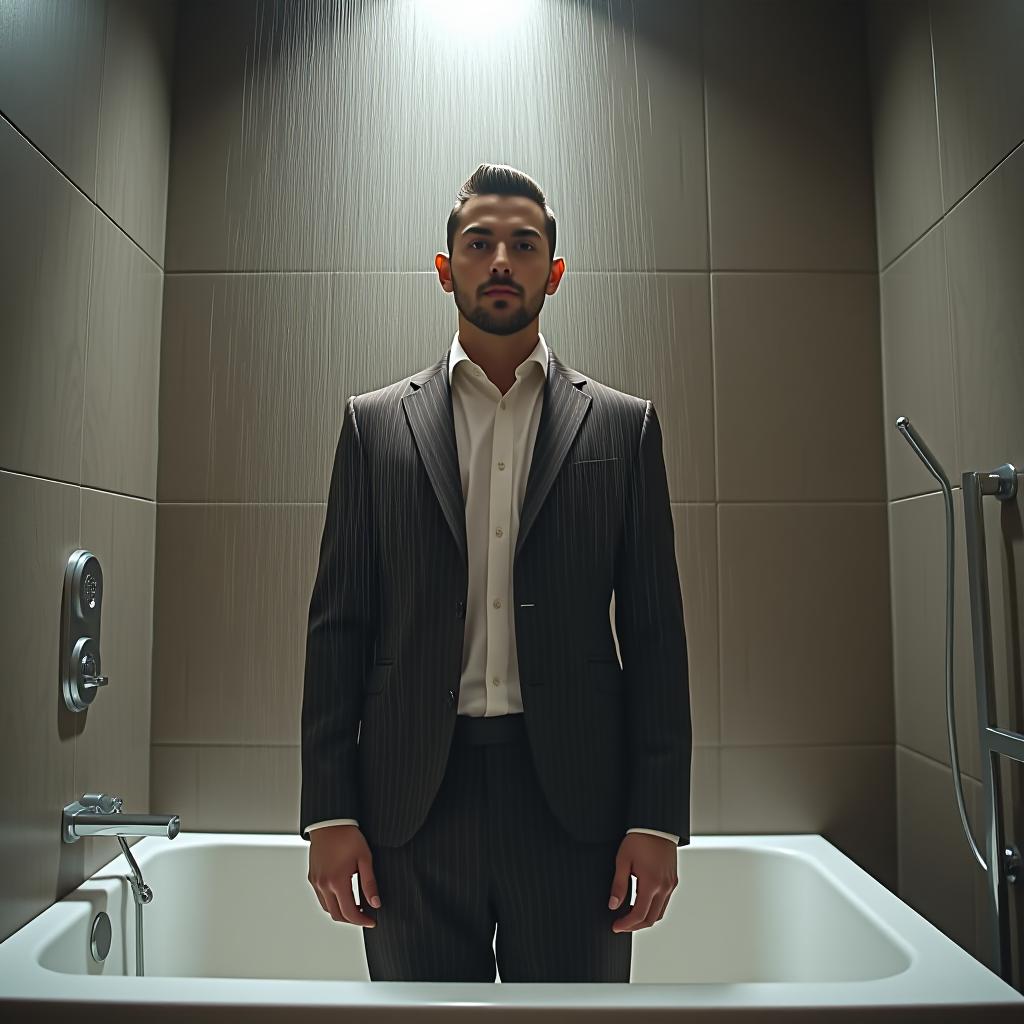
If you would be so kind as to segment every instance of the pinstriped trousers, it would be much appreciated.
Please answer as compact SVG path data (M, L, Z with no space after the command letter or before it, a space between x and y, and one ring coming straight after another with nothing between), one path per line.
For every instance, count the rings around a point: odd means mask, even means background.
M611 932L612 922L630 911L634 897L632 876L624 903L615 912L607 908L620 838L610 843L582 843L568 834L550 810L536 775L521 713L487 718L458 717L444 780L421 829L401 847L370 847L382 906L371 908L358 884L360 907L377 925L362 929L369 975L373 981L495 981L496 966L502 982L630 982L632 932Z

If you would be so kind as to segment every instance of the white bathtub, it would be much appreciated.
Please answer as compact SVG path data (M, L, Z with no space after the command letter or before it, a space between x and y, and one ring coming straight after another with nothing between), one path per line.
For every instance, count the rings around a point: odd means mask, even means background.
M135 905L126 880L130 868L121 854L88 881L0 944L0 1019L56 1019L59 1012L101 1020L174 1015L190 1022L254 1019L307 1020L488 1019L495 1012L540 1020L667 1020L791 1019L814 1007L814 1020L832 1013L849 1021L852 1007L870 1008L871 1020L1024 1020L1024 998L820 836L697 836L679 852L679 883L662 922L633 934L632 984L525 984L369 982L360 928L334 922L322 911L306 879L308 844L297 836L181 833L175 840L145 838L131 848L155 897L144 909L145 977L135 977ZM103 909L112 920L112 945L103 964L89 953L93 917ZM945 1006L943 1013L910 1009Z

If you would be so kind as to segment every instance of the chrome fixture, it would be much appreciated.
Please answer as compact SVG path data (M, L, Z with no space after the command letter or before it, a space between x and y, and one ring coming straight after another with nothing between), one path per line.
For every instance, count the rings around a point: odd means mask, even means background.
M112 937L112 929L109 917L105 911L101 911L94 917L90 939L90 953L96 962L101 963L105 960L110 950Z
M71 554L65 570L62 617L62 682L65 705L73 712L85 711L94 700L99 688L108 684L109 678L101 674L99 641L100 631L100 616L103 592L103 575L97 558L90 551L79 549Z
M134 836L162 836L173 840L180 832L180 820L178 815L149 815L125 814L121 812L123 798L102 794L84 794L81 799L64 807L62 818L62 841L70 844L85 836L109 836L116 837L133 874L126 879L131 886L136 906L136 971L138 976L144 976L142 906L152 901L153 895L151 888L144 881L138 865L125 839Z
M900 416L895 424L943 490L946 515L947 586L946 605L946 713L953 780L962 825L977 863L986 871L991 944L995 963L988 966L1005 981L1012 984L1010 929L1007 883L1015 884L1020 877L1021 856L1015 847L1005 845L1002 815L1001 784L998 757L1003 755L1024 763L1024 735L997 727L995 720L995 702L991 687L992 665L991 623L982 497L990 494L1002 502L1014 499L1018 492L1017 470L1008 462L989 472L967 471L962 474L978 723L985 816L985 855L980 852L969 827L965 810L956 741L952 668L954 581L954 537L952 496L949 481L937 460L906 416Z
M157 836L173 839L180 832L180 820L178 815L150 815L122 813L123 800L119 797L96 794L84 794L81 799L66 806L63 810L63 842L72 843L83 837L102 836L122 837Z

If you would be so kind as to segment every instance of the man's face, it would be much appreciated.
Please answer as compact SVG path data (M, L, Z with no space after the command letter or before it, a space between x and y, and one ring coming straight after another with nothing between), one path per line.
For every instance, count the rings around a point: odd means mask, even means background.
M478 329L495 335L509 335L521 330L537 318L542 308L552 272L552 263L542 209L536 202L521 196L483 195L468 200L461 210L453 238L449 264L452 287L456 304L463 316ZM512 291L487 293L496 286L504 286Z

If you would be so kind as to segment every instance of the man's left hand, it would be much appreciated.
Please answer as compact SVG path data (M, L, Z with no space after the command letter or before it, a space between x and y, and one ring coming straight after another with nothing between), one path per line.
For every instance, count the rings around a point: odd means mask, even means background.
M616 856L616 866L610 896L617 901L612 909L617 909L628 896L630 874L634 875L637 881L635 902L630 913L613 921L612 932L633 931L648 927L662 919L671 894L678 884L677 869L677 846L671 840L643 833L628 833L621 843Z

